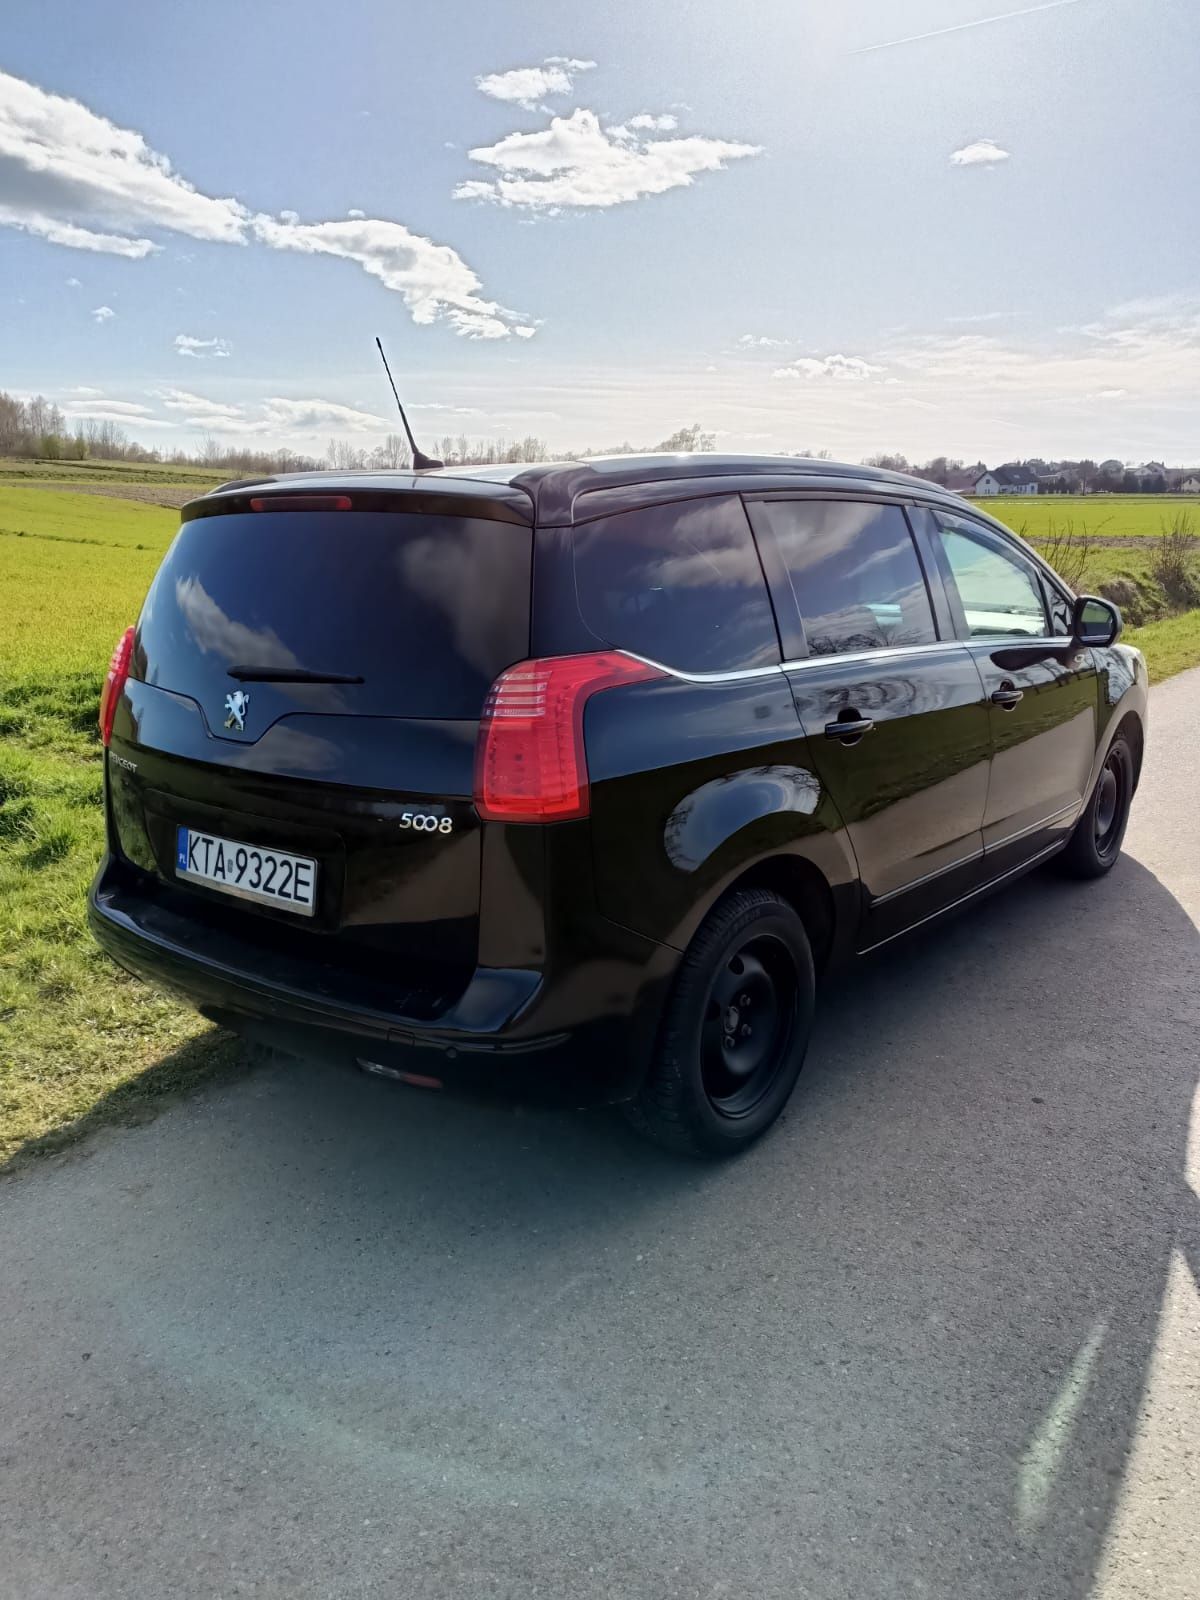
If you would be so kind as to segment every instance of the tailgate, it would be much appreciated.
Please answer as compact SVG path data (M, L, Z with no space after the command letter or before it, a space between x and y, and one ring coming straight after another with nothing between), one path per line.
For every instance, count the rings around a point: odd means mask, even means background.
M151 588L136 633L132 673L114 721L108 768L112 834L118 850L205 917L238 933L322 949L335 962L408 962L470 970L477 956L481 828L472 802L474 753L481 705L495 675L528 653L530 530L484 519L372 511L208 515L185 523ZM312 916L179 873L181 828L260 853L280 852L315 864Z

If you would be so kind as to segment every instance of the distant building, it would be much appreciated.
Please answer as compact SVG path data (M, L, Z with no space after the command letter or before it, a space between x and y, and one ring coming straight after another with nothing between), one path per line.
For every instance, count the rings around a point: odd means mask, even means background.
M980 497L1003 495L1032 496L1038 494L1038 480L1027 469L1017 466L1006 466L983 472L976 480L973 492Z
M945 487L953 492L962 495L974 494L976 482L986 470L981 461L972 467L947 471Z
M1193 473L1182 479L1179 485L1180 492L1191 494L1200 494L1200 474Z
M1038 493L1043 494L1077 494L1080 489L1080 481L1077 473L1061 470L1049 470L1038 475Z

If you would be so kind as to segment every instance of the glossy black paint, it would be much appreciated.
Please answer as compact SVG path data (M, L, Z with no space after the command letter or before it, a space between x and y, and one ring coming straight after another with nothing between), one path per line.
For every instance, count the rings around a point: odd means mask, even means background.
M386 1064L465 1088L578 1103L625 1098L637 1089L653 1051L660 1010L685 947L715 903L735 884L770 885L798 906L821 966L851 958L1001 883L1062 846L1100 775L1115 732L1124 728L1140 761L1147 703L1145 663L1128 647L1083 644L1069 636L1074 598L1031 550L975 508L917 479L828 463L710 456L633 458L549 466L367 475L319 474L229 486L184 509L190 537L233 530L257 537L249 498L324 489L351 497L343 525L362 513L482 529L483 568L451 578L478 589L453 648L541 656L632 645L620 636L628 609L580 586L582 548L601 552L640 524L717 539L677 573L648 566L639 607L663 607L662 584L708 582L709 567L762 593L742 617L744 646L707 606L717 635L651 647L643 627L636 652L661 664L660 676L593 696L583 720L592 793L589 819L546 826L480 823L471 798L479 710L460 683L454 715L382 715L388 684L339 684L252 683L260 723L243 734L220 726L220 691L255 619L229 583L221 611L233 635L205 634L173 657L172 607L149 606L139 627L134 672L117 708L105 787L109 848L89 897L98 940L124 965L191 998L208 1016L309 1052ZM758 514L766 498L901 508L928 600L926 643L836 655L810 656L800 591ZM174 878L172 839L177 823L316 856L322 871L312 924ZM1047 599L1045 638L973 638L938 536L938 512L969 519L1028 564ZM492 566L487 525L524 561L511 592L531 595L526 647L499 643L486 603L505 591L504 565ZM452 823L448 835L404 831L400 819L414 807ZM310 660L293 640L291 658L351 677L354 662ZM438 704L433 682L416 685L414 705L427 712ZM204 585L203 544L190 577Z

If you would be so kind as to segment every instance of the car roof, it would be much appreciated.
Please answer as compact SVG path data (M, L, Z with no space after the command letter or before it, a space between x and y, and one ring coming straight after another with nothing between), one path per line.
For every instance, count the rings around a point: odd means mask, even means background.
M417 472L409 470L303 472L223 484L203 498L242 498L252 487L268 492L334 490L367 492L372 496L427 496L426 508L487 515L560 526L663 500L689 498L699 493L783 490L800 487L844 492L852 488L879 493L898 492L963 505L959 497L926 480L884 469L811 458L706 452L600 456L549 462L443 467Z

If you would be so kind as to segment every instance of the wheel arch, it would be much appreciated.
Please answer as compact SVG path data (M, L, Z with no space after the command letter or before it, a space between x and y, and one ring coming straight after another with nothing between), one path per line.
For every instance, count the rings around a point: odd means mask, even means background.
M1144 757L1145 741L1145 727L1141 717L1137 711L1130 709L1120 720L1115 730L1110 744L1123 734L1127 739L1133 752L1134 764L1133 786L1135 793L1139 782Z
M723 885L704 911L705 920L721 902L737 891L754 888L768 890L778 894L794 908L804 925L818 975L832 964L853 931L846 926L851 909L847 903L848 889L836 891L820 867L808 857L790 853L782 853L760 859Z

